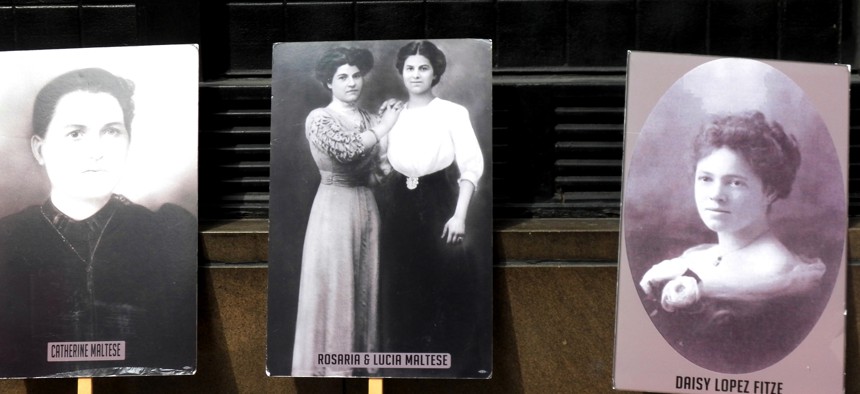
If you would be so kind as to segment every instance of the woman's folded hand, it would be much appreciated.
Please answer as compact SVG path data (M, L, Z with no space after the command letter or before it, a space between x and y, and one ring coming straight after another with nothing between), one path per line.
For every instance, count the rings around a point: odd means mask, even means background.
M696 303L700 299L699 287L695 278L688 276L679 276L669 281L664 287L661 299L661 304L663 309L668 312L672 312L677 309L682 309L690 306Z
M655 289L659 289L662 284L684 274L689 267L686 260L682 257L666 260L651 267L643 276L639 283L639 285L647 296L654 296Z

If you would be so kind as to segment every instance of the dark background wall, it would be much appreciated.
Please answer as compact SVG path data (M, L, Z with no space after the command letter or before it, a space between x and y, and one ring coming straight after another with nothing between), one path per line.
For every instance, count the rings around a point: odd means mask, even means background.
M340 1L110 0L0 0L0 50L163 44L197 42L201 49L200 114L200 218L213 224L201 226L200 371L195 378L109 379L96 381L95 392L363 392L365 380L299 380L265 378L265 268L220 269L266 262L266 228L264 219L268 216L269 134L272 42L284 41L358 40L473 37L493 39L493 99L494 207L496 219L496 369L491 382L387 381L386 392L610 392L616 244L617 220L619 213L626 50L660 51L834 63L856 63L858 5L849 0L464 0ZM70 392L74 381L0 381L1 392ZM853 312L857 297L849 284L848 370L856 369L858 335ZM857 216L858 182L855 174L849 185L850 216ZM852 152L856 153L857 120L852 119ZM848 392L859 390L849 372ZM853 98L852 115L860 104ZM853 154L852 170L860 156Z
M179 43L195 42L201 44L201 218L214 219L267 216L269 108L272 42L284 41L318 41L474 37L494 40L494 138L496 167L495 204L497 217L616 217L618 212L626 50L660 51L849 64L855 62L857 6L849 0L541 0L521 1L497 0L305 1L143 0L0 0L0 50Z

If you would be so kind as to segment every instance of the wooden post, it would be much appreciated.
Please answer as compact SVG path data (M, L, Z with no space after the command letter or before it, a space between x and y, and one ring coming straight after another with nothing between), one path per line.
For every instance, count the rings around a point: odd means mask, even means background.
M382 394L383 392L383 382L382 378L370 378L368 381L368 393L371 394Z
M78 378L78 388L77 393L80 394L92 394L92 378Z

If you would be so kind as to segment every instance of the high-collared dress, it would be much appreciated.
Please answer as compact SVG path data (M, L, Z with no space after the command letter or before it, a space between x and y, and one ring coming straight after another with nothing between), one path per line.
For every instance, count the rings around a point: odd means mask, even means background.
M317 355L324 353L372 352L378 350L379 233L379 211L369 184L379 162L377 146L365 148L361 141L361 133L371 128L375 119L363 110L358 110L358 123L326 108L312 110L306 120L306 134L312 155L320 173L321 179L312 205L304 240L292 369L292 376L352 376L363 371L347 366L316 365Z
M189 212L175 205L166 204L154 212L114 194L107 204L90 218L77 221L60 212L49 200L0 220L0 323L0 377L52 376L97 376L121 374L191 374L196 366L196 321L197 221ZM125 341L125 360L100 361L49 362L50 342Z

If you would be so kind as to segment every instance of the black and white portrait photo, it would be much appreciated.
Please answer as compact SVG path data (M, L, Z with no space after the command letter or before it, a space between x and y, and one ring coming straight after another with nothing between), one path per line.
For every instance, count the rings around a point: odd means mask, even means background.
M196 367L197 179L197 47L189 45L175 46L103 48L0 53L0 188L0 304L0 377L72 377L194 374Z
M490 378L492 371L492 245L491 46L487 40L442 40L287 43L275 44L273 74L269 280L268 374L285 376Z
M625 175L622 222L624 272L634 283L624 290L636 295L641 300L619 307L619 313L646 314L666 343L678 354L705 372L731 375L761 372L769 381L789 383L798 376L789 368L772 368L810 339L819 349L829 346L832 340L822 341L810 333L816 325L827 332L845 322L827 306L832 297L844 297L844 275L847 210L845 159L847 130L831 129L820 111L822 102L813 102L806 90L779 67L756 60L725 58L708 60L688 69L660 96L650 104L647 116L625 153ZM822 77L822 84L846 76L844 67L830 66L831 80ZM681 378L666 381L672 389L689 389ZM674 360L652 351L651 360ZM835 83L834 103L839 104L839 83ZM680 367L666 374L682 376ZM640 103L631 91L630 102Z

